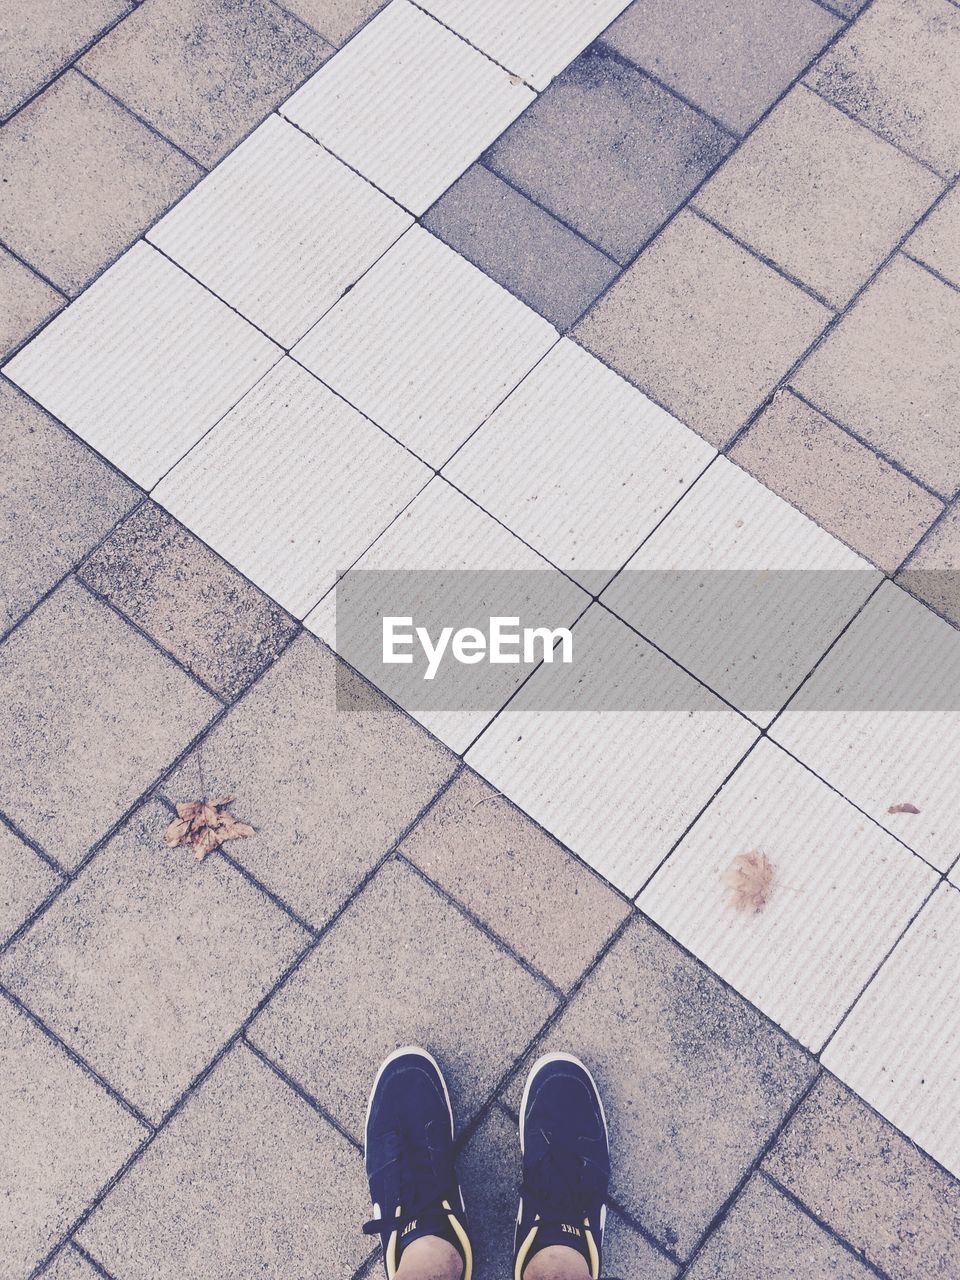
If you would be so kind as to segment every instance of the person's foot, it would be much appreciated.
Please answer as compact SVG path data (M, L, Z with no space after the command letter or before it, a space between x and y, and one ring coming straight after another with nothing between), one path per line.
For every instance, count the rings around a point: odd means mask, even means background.
M522 1280L530 1261L545 1249L569 1248L584 1257L587 1275L597 1280L600 1270L610 1164L606 1120L597 1088L587 1068L570 1055L554 1054L537 1061L527 1080L520 1115L520 1137L523 1165L523 1180L515 1240L514 1280Z
M387 1280L394 1280L403 1252L415 1241L431 1236L449 1242L462 1259L462 1280L471 1280L472 1258L463 1201L454 1166L454 1121L446 1085L435 1059L418 1047L399 1049L385 1061L376 1078L368 1106L365 1133L365 1163L375 1214L363 1229L365 1233L380 1236Z

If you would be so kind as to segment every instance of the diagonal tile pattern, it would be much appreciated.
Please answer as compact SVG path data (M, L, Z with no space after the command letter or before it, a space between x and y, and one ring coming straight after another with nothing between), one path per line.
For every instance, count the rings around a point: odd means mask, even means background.
M227 160L7 367L3 393L13 424L0 536L9 721L0 820L7 934L39 909L0 965L45 1028L9 1004L22 1154L2 1185L39 1189L15 1221L13 1275L62 1276L212 1275L304 1274L321 1254L344 1277L375 1274L363 1239L343 1229L366 1212L355 1137L372 1056L413 1034L440 1048L470 1129L466 1165L506 1221L503 1153L517 1061L546 1047L579 1048L601 1073L619 1144L610 1262L633 1275L905 1277L953 1272L958 1244L954 1180L912 1141L958 1173L952 1020L952 884L937 880L951 865L953 629L888 583L830 647L877 579L844 543L953 618L953 351L956 7L949 0L631 4L500 4L351 0L151 0L28 21L13 2L5 134L16 180L0 203L4 346L12 351L135 236L209 165ZM469 757L545 824L544 830L479 777L310 637L236 569L303 617L350 562L513 563L540 553L595 592L624 564L679 553L702 576L721 547L751 546L759 570L779 565L785 530L818 564L850 567L850 604L803 619L813 675L772 729L801 765L721 702L724 635L713 635L713 670L690 655L699 624L656 610L633 631L596 603L574 628L586 645L585 693L544 667L480 735ZM231 791L257 834L197 867L158 848L169 801ZM775 894L761 915L733 918L717 884L734 840L772 851ZM127 1094L161 1129L88 1220L92 1200L146 1133L121 1106ZM744 995L823 1057L907 1137L823 1073L803 1050L749 1006ZM640 902L741 995L642 919L626 900L656 872ZM707 439L822 526L823 534L730 466ZM719 478L752 494L742 506L696 502ZM23 166L25 140L43 138L49 182ZM145 503L83 440L185 520ZM331 592L308 623L333 641ZM181 177L158 190L151 154ZM249 1037L219 1055L268 997ZM464 1033L463 973L475 980Z

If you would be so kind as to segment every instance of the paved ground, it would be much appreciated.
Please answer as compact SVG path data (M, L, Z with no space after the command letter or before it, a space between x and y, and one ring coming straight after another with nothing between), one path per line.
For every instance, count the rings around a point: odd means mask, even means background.
M0 1021L5 1091L0 1278L371 1276L359 1148L363 1102L375 1062L400 1041L425 1041L447 1064L462 1128L468 1206L481 1224L479 1280L505 1275L516 1189L515 1110L526 1061L561 1043L589 1059L608 1098L616 1160L609 1271L633 1278L947 1277L960 1273L960 904L955 827L960 720L944 689L960 688L960 434L960 116L960 9L949 0L750 0L539 4L326 0L95 0L43 9L14 0L0 13L0 274L2 278L0 436ZM587 655L586 694L672 689L678 710L543 711L534 679L477 713L411 717L342 665L325 644L334 573L360 566L558 568ZM775 656L777 679L759 690L738 629L707 628L689 600L642 611L622 569L842 570L845 589L785 624L783 597L768 598L749 634L751 657ZM160 844L175 803L228 792L256 835L197 862ZM734 856L759 848L776 864L775 894L759 915L732 911L723 875Z

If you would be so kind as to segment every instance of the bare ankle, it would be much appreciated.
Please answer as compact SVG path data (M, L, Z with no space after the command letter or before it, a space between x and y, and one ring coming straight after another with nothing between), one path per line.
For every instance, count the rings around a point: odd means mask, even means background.
M585 1259L578 1251L566 1246L550 1246L537 1253L524 1270L524 1280L589 1280L590 1272Z
M403 1252L395 1280L463 1280L463 1263L459 1253L448 1241L436 1236L423 1236L410 1244Z

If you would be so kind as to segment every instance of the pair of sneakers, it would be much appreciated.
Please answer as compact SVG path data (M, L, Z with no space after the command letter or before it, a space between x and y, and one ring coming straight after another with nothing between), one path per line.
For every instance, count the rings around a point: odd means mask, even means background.
M473 1256L463 1199L455 1169L454 1120L447 1087L436 1061L424 1050L416 1047L397 1050L381 1067L370 1096L365 1129L365 1160L375 1215L363 1231L380 1236L387 1280L394 1280L404 1249L423 1236L439 1236L454 1246L463 1261L463 1280L472 1280ZM599 1278L610 1166L606 1119L594 1080L584 1065L570 1055L556 1054L539 1059L528 1077L521 1107L520 1126L523 1177L514 1248L514 1280L522 1280L529 1262L544 1248L561 1244L582 1253L592 1280Z

